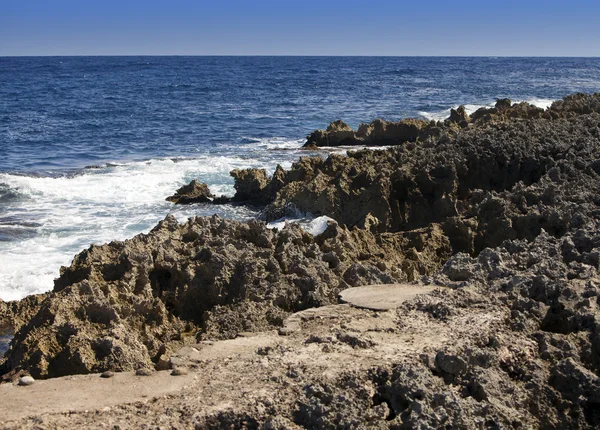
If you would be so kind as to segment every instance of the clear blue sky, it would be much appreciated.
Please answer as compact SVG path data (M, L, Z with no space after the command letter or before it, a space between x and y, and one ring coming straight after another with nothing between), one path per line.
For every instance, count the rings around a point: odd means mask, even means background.
M600 56L600 1L510 0L397 1L385 0L358 1L268 0L0 0L0 55L344 55L460 55L535 56Z

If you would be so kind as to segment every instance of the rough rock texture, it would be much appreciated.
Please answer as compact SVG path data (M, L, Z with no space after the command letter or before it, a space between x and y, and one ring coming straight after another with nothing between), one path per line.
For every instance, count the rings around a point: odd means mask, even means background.
M200 428L507 428L599 428L600 420L600 95L573 95L545 110L500 99L495 107L472 115L467 127L451 120L443 133L382 151L359 151L326 159L302 157L288 172L279 168L271 180L264 172L236 173L242 195L259 202L270 202L264 216L274 218L293 208L332 217L339 221L315 239L295 226L271 232L260 222L238 223L215 218L196 218L181 226L169 217L150 234L84 251L62 274L33 317L18 329L3 370L29 369L36 376L160 364L188 332L197 334L199 357L208 340L243 335L243 338L216 344L198 367L219 377L172 401L164 399L141 408L150 420L173 425L195 424ZM406 302L397 310L381 313L327 310L331 315L310 316L308 308L336 303L335 295L342 287L409 280L450 287ZM256 341L242 333L279 327L291 312L305 310L293 320L301 329L264 333ZM362 137L395 128L376 121L360 130ZM348 133L343 123L337 123L330 132ZM126 408L116 414L132 413Z
M465 106L461 105L456 109L451 109L450 116L447 121L456 123L462 127L466 127L470 121L470 118L466 111Z
M433 223L441 225L455 251L476 254L486 247L495 247L507 239L534 239L543 228L552 235L561 235L594 215L600 185L598 181L600 153L598 142L600 135L600 114L595 113L548 119L544 118L494 123L462 129L453 140L445 136L436 141L408 144L382 151L351 151L348 156L332 155L328 159L303 157L289 171L279 173L279 192L265 211L266 219L277 219L290 208L319 215L326 215L349 227L359 226L376 232L393 231L408 231L429 226Z
M397 122L390 122L378 119L369 124L361 124L355 133L350 126L340 120L331 123L326 130L316 130L307 137L307 141L305 147L310 148L327 146L358 145L372 146L393 145L407 142L411 142L431 136L438 135L441 130L435 122L416 119L407 119Z
M411 280L436 269L451 255L451 248L440 227L434 225L419 232L375 234L362 230L349 231L332 222L323 234L314 238L295 224L277 232L270 230L260 220L244 223L225 220L218 217L191 219L182 226L170 215L147 235L139 235L130 240L91 247L77 256L70 267L62 268L53 292L34 307L35 313L27 323L19 325L4 365L4 371L25 370L36 378L111 370L131 370L142 366L159 365L187 334L197 334L199 339L231 338L244 331L258 331L280 326L284 317L292 311L336 302L337 292L350 286Z
M234 179L234 185L236 192L234 197L234 201L249 201L253 200L258 201L262 199L263 192L268 184L268 177L265 169L260 169L253 168L249 169L235 169L229 173Z
M204 203L211 202L211 199L214 197L205 183L201 183L194 179L188 184L178 189L174 195L166 198L167 201L170 201L176 204L181 204Z

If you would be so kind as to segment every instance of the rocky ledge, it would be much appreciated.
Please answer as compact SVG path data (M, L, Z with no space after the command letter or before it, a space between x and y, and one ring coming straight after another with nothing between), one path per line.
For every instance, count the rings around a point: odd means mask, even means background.
M88 249L77 256L70 267L62 269L53 293L0 307L17 329L1 371L10 377L26 371L36 377L165 366L173 351L188 343L204 342L261 332L271 340L255 343L250 355L238 354L239 364L198 358L197 365L254 387L232 404L224 401L237 387L219 382L222 392L202 408L206 415L199 420L191 392L180 399L185 405L169 423L209 427L292 428L598 428L600 424L600 198L600 95L573 95L542 111L505 101L468 119L458 109L449 130L384 150L351 152L346 156L302 158L287 171L278 168L272 177L257 169L235 172L237 200L264 205L267 220L299 210L336 219L316 238L294 225L271 231L260 220L243 223L213 218L195 218L182 225L169 216L147 235ZM347 287L408 281L447 288L408 300L395 310L328 317L316 325L308 315L294 317L300 332L275 334L291 313L337 303L337 294ZM163 410L173 410L174 405L165 400Z

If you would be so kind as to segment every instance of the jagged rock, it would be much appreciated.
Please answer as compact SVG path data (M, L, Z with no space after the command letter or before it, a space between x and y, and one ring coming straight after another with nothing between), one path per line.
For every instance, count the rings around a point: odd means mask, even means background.
M326 146L355 145L375 146L392 145L399 145L408 142L413 142L419 139L424 139L431 136L438 135L440 131L435 123L417 119L407 119L397 122L390 122L380 119L376 119L370 124L361 124L355 133L350 126L340 120L331 123L326 130L317 130L307 137L307 141L303 147L310 148Z
M331 123L326 130L317 130L307 137L306 147L310 147L314 146L318 147L327 146L353 145L358 142L355 136L355 134L351 127L341 120L338 120Z
M451 110L450 116L444 123L417 119L405 119L398 122L389 122L378 118L369 124L362 123L355 132L345 123L340 120L331 123L326 130L316 130L308 136L304 148L311 149L326 146L353 145L376 146L385 146L402 145L408 142L423 141L430 139L439 139L445 136L452 138L455 134L457 125L464 128L471 124L481 127L491 123L496 124L504 123L511 120L525 120L541 118L551 119L572 118L581 114L600 113L600 104L598 95L574 94L554 103L549 109L545 110L525 102L513 104L510 99L498 99L493 108L480 108L469 117L463 105Z
M212 203L216 205L221 204L227 204L232 202L233 200L233 198L225 195L220 195L222 196L216 197L212 200Z
M354 131L351 127L342 121L340 120L330 123L326 130L328 137L328 146L337 146L347 144L351 144L355 143Z
M419 138L427 135L426 130L429 125L428 121L416 119L405 119L398 122L390 122L379 119L372 122L372 131L364 139L364 143L375 146L400 144L407 142L414 142Z
M203 203L210 202L213 197L206 183L201 183L194 179L188 184L178 189L174 195L166 198L167 201L170 201L176 204L184 204Z
M321 235L314 237L293 223L280 231L271 231L260 221L240 222L224 220L217 216L193 218L181 226L170 214L148 234L141 234L130 240L92 247L75 257L71 266L62 268L53 292L46 296L29 322L17 330L3 366L4 372L25 369L37 378L92 372L133 370L138 368L159 366L165 355L179 344L184 332L198 333L198 339L234 338L239 332L270 329L281 325L285 316L294 311L337 302L337 293L347 286L408 281L437 267L450 256L449 242L429 241L432 232L387 234L381 237L362 230L350 231L332 222ZM421 250L417 253L412 251L416 246Z
M7 303L0 299L0 327L5 327L10 325L10 318L9 311Z
M444 135L432 145L424 143L381 151L364 151L350 152L347 157L333 155L326 159L305 157L284 174L278 185L279 191L265 210L267 219L271 219L287 207L293 207L300 211L332 217L348 227L357 226L379 232L412 230L436 223L441 224L455 251L475 254L487 247L499 246L506 239L524 238L533 239L543 228L553 235L565 233L572 221L590 218L577 209L582 202L592 203L600 190L596 180L600 156L597 143L600 133L597 112L568 118L549 119L541 118L508 120L501 125L493 122L463 129L453 138ZM505 112L508 116L517 105L512 105ZM563 158L566 153L572 154L568 162ZM561 115L568 116L563 107Z
M494 108L498 111L500 111L510 109L512 105L512 101L507 98L503 98L505 99L498 99L495 104Z
M461 105L456 109L451 109L450 118L449 116L448 121L458 124L462 127L466 127L470 121L470 117L466 112L465 106Z
M263 190L268 186L268 177L265 169L259 169L252 168L248 169L235 169L231 171L231 175L234 179L234 185L236 192L233 198L234 201L261 201L263 198Z

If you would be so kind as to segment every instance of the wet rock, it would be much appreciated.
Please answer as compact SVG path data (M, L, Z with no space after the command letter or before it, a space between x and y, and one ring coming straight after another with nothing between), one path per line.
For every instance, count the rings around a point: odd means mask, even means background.
M225 195L222 195L218 197L215 197L212 201L213 204L227 204L232 202L233 200L233 198Z
M185 204L202 203L211 202L211 200L214 196L210 192L208 187L205 183L201 183L194 179L188 184L178 189L174 195L167 198L166 200L178 204Z

